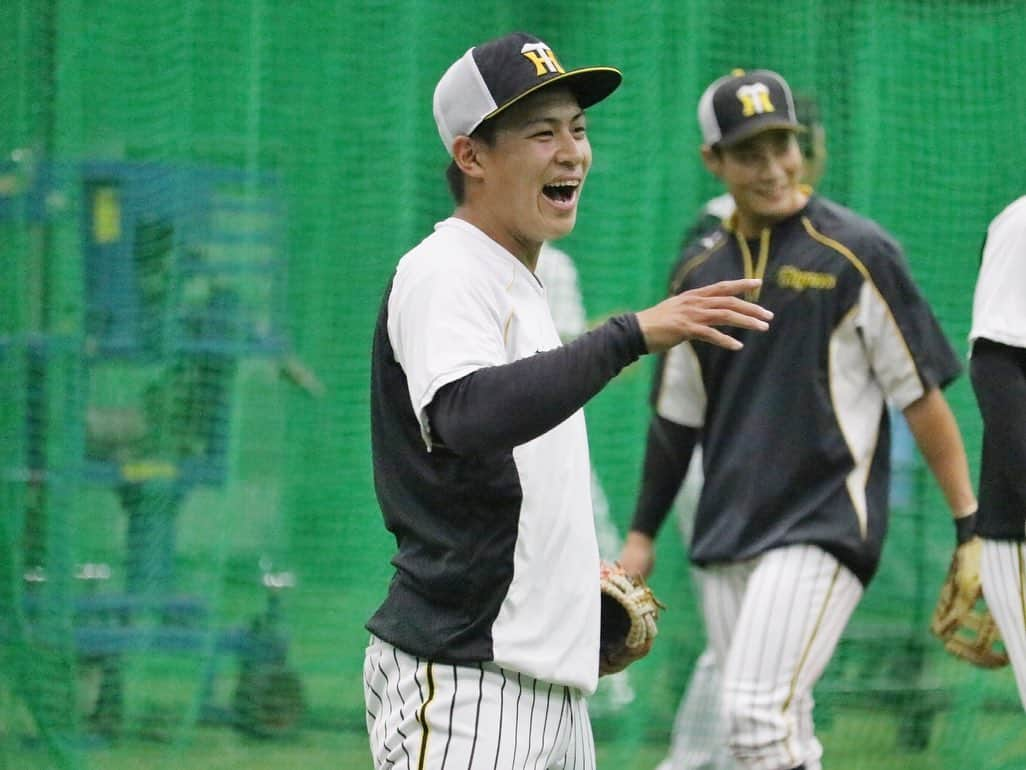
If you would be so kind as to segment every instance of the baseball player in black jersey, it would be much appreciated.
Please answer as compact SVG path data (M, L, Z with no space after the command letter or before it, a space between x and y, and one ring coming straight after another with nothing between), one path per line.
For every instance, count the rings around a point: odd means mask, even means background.
M565 70L552 48L536 37L517 32L469 49L443 74L434 91L434 120L451 160L446 176L456 202L455 213L400 259L382 303L374 335L371 369L371 433L375 488L386 527L396 536L395 572L383 603L366 624L371 634L363 666L369 742L375 768L519 768L595 770L595 757L585 698L595 690L599 673L600 563L593 514L590 466L582 406L624 367L644 354L662 352L688 338L735 350L741 345L717 326L765 331L772 314L736 295L760 288L758 279L740 279L689 291L640 312L622 314L562 346L542 285L534 273L542 243L570 233L592 159L584 111L619 87L621 73L610 66Z
M695 661L673 722L669 752L655 770L733 770L735 764L727 744L726 722L720 717L720 681L713 650L707 646ZM817 100L812 95L796 93L794 97L796 119L806 130L796 135L803 158L802 183L812 187L816 186L825 172L827 156L826 135ZM668 286L670 295L677 293L676 280L700 240L715 231L735 211L735 202L728 191L706 202L685 232L680 253L671 271ZM679 527L686 550L693 530L695 506L702 479L700 448L696 448L687 472L687 489L682 489L675 502Z
M1026 346L1026 195L1011 203L989 224L976 285L972 312L970 374L983 422L983 445L980 466L980 507L974 529L981 539L980 575L987 606L997 623L1015 674L1022 703L1026 707L1026 530Z
M887 403L900 408L955 517L970 515L977 508L961 434L941 389L959 374L959 362L908 270L898 244L876 224L802 186L803 162L796 136L801 130L788 84L774 71L738 71L712 82L699 102L703 162L735 198L736 210L717 230L690 250L678 277L678 289L741 276L763 277L763 286L747 295L775 311L774 325L766 335L741 334L746 347L730 358L701 342L684 343L668 352L653 395L654 407L636 510L621 558L626 567L648 573L653 565L653 542L685 475L694 446L701 441L704 477L690 546L709 638L722 678L722 716L727 720L730 748L738 764L750 770L820 770L822 750L812 724L812 691L878 563L887 519L890 437Z

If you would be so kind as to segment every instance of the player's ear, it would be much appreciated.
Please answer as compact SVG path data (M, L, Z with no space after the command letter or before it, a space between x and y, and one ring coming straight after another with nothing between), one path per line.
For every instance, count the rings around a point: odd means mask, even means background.
M452 156L455 163L466 176L480 178L483 174L479 153L481 149L481 142L465 135L459 135L453 140Z
M700 153L704 164L708 171L719 178L722 174L722 167L723 161L722 152L715 149L708 145L703 144L700 148Z

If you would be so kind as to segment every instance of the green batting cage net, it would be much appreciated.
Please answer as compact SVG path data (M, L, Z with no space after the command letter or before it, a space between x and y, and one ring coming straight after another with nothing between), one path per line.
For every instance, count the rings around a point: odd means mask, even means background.
M442 70L475 42L523 28L550 42L566 64L609 63L625 72L621 91L594 110L589 130L596 158L576 230L559 245L575 259L586 315L592 321L660 299L684 228L718 186L700 165L695 105L705 84L734 67L773 68L818 100L830 157L820 191L876 219L897 236L955 348L964 354L980 243L987 223L1007 202L1026 192L1026 9L1020 0L649 0L639 3L267 0L3 0L0 4L0 590L0 768L338 768L370 770L362 690L363 624L387 590L393 542L383 528L371 485L368 414L370 339L381 294L397 259L452 209L443 179L447 159L431 118L431 93ZM1011 670L977 671L949 657L925 629L954 541L947 508L898 420L892 522L882 565L816 691L818 729L829 768L1022 770L1026 765L1023 713ZM659 541L654 587L669 606L653 655L601 686L591 705L601 768L652 770L667 752L676 707L705 642L678 524L669 520ZM596 480L613 526L603 541L614 549L630 518L646 429L651 361L629 367L587 407ZM976 472L981 422L965 375L948 390ZM753 472L772 473L772 459L753 458Z

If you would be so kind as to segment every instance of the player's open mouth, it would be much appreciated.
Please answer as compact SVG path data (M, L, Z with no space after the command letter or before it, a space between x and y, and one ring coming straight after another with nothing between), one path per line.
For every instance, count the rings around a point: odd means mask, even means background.
M562 207L573 205L576 200L580 185L580 180L575 179L560 181L544 185L542 191L546 198L552 202Z

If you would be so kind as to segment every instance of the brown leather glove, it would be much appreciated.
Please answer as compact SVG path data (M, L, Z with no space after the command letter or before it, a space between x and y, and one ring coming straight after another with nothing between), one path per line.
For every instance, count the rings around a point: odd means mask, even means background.
M956 547L931 620L931 630L944 644L946 650L957 657L983 668L995 668L1007 665L1008 657L1003 648L998 628L984 601L979 573L982 542L975 536Z
M658 632L657 623L660 609L666 608L656 597L640 575L630 574L617 563L603 562L600 567L601 613L600 654L599 674L604 675L616 673L648 654Z

